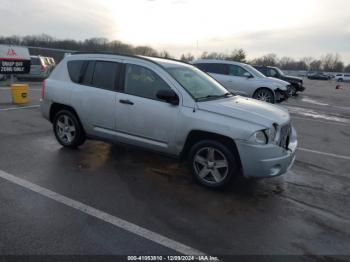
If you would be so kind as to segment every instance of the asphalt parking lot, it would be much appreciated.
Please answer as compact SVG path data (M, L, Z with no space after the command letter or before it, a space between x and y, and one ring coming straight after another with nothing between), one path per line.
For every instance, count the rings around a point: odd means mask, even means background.
M350 83L344 83L342 90L336 90L334 81L305 80L306 91L282 104L290 110L293 123L298 133L299 147L295 164L287 174L273 179L255 180L238 179L233 186L221 192L209 190L198 185L182 165L174 160L155 154L94 141L88 141L78 150L63 149L55 140L50 123L42 118L38 106L41 93L40 83L30 83L30 104L23 106L12 106L9 87L0 85L0 255L20 254L141 255L175 254L196 252L214 255L350 255ZM336 257L342 262L347 258ZM309 260L318 260L311 256Z

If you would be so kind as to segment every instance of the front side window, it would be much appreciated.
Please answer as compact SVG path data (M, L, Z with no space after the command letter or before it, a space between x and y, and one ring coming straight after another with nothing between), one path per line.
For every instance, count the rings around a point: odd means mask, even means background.
M268 68L268 76L273 77L277 77L278 76L278 72L274 69L270 68L269 70Z
M167 83L159 76L151 70L145 67L137 65L127 64L126 63L125 76L124 93L128 94L151 99L159 100L156 95L159 90L169 90L171 89Z
M117 77L119 74L120 66L121 65L115 62L100 61L96 61L95 64L94 72L92 80L92 85L98 88L109 90L114 90L116 89Z
M171 67L166 69L172 77L173 76L177 82L181 84L181 85L195 100L200 101L203 99L209 99L222 98L231 95L228 91L216 81L209 76L198 69L194 67Z
M250 73L246 70L239 66L235 65L229 65L229 75L234 76L240 77L244 77L248 75L249 74L250 76Z

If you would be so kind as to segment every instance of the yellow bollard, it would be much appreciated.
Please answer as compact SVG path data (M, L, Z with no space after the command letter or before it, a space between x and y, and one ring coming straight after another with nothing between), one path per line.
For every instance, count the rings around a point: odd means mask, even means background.
M12 102L15 104L24 104L29 102L28 94L29 90L29 85L27 84L12 84L11 87L12 98Z

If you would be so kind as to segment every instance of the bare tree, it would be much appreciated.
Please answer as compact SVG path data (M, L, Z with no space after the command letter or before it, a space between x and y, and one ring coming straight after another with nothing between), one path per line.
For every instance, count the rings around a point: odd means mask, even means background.
M346 72L350 73L350 64L349 64L344 68L344 72Z
M277 66L278 64L278 59L276 54L274 54L270 53L270 54L265 55L259 58L254 59L252 62L253 63L257 65L268 66Z
M310 67L309 69L313 71L320 71L322 68L322 61L320 60L315 60L311 62Z
M192 53L188 53L186 54L182 54L180 60L186 62L191 62L195 59L194 55L190 54Z

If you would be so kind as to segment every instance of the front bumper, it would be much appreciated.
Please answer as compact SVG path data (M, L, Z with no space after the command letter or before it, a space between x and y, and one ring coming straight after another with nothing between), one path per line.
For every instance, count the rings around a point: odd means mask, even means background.
M255 178L265 178L278 176L283 174L287 172L292 166L294 162L295 158L295 154L297 146L297 137L296 132L294 128L292 128L292 134L291 132L288 148L289 149L285 149L277 145L271 144L265 145L261 145L253 144L249 142L245 141L236 141L238 151L240 156L243 172L244 177Z
M281 102L287 100L289 98L288 94L288 90L286 91L280 89L276 89L275 92L275 98L276 102Z

